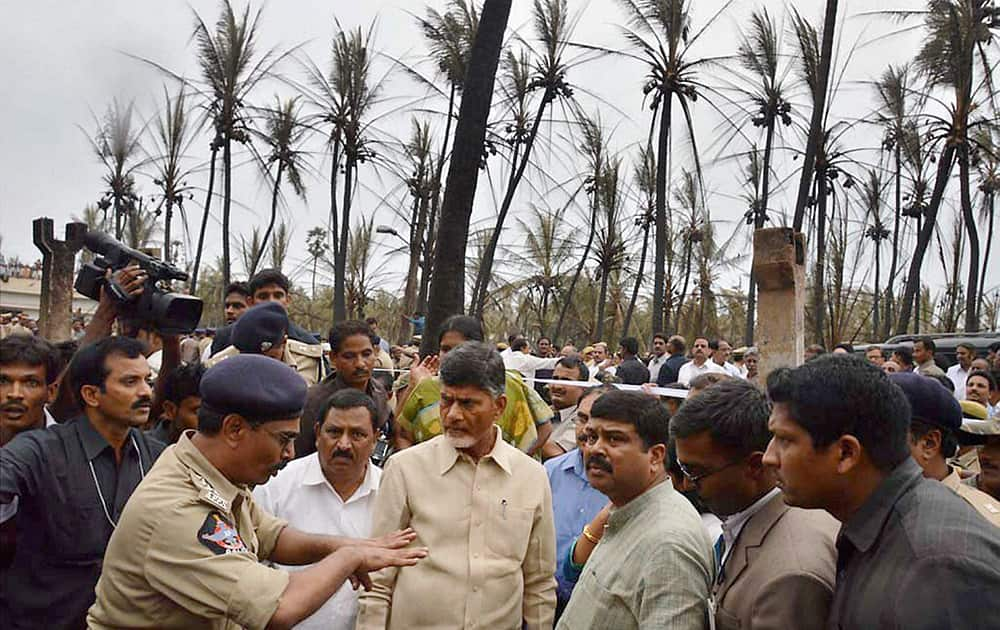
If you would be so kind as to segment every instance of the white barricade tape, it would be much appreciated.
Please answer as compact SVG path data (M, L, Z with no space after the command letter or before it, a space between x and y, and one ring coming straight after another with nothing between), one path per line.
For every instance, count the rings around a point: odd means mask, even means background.
M639 391L662 397L667 397L684 399L688 397L688 390L684 389L657 387L647 387L640 385L633 385L617 383L611 383L614 387L626 391ZM603 385L598 381L576 381L534 378L536 379L524 379L529 383L558 384L566 386L589 388ZM374 368L372 372L380 372L397 373L408 372L409 369Z

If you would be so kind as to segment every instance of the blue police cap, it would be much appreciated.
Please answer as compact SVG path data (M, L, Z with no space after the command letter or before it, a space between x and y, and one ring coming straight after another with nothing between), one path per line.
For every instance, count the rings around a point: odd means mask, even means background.
M958 402L954 397L943 385L933 378L924 376L914 372L902 372L889 375L890 380L901 388L910 404L912 412L912 418L953 432L959 430L962 425L962 411Z
M238 414L246 418L259 421L287 419L300 417L305 402L307 389L305 381L293 368L278 360L258 354L241 354L225 359L206 371L201 380L200 387L202 406L219 415Z
M280 345L284 339L289 325L289 318L284 308L278 303L269 301L250 308L234 323L231 342L241 353L261 354L276 346Z

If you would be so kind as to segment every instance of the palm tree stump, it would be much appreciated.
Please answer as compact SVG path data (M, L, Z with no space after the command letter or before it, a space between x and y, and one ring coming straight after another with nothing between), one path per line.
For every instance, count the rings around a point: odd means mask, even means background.
M804 354L805 310L805 289L804 240L802 234L794 232L791 228L765 228L754 231L754 247L753 270L757 280L759 293L757 305L758 313L755 338L760 351L760 382L765 382L768 373L778 367L799 365Z
M43 217L33 220L33 241L42 253L42 272L38 326L40 335L53 343L71 339L71 326L74 277L76 253L83 247L83 239L87 232L87 224L72 221L65 226L65 241L55 240L52 219Z

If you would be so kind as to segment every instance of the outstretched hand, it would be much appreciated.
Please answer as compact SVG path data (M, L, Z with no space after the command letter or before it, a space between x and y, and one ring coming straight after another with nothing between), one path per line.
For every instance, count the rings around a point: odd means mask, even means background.
M423 547L419 548L396 549L377 546L360 546L356 548L360 556L360 563L357 569L350 579L353 588L364 587L365 590L371 590L372 584L369 573L388 567L397 567L412 566L428 555L428 549Z
M415 540L417 536L415 532L412 528L408 528L393 532L377 538L366 539L362 539L361 545L368 547L377 547L391 549L399 549L405 547Z
M418 363L414 363L410 370L410 386L414 387L422 381L432 377L436 375L438 371L440 361L437 355L429 355Z

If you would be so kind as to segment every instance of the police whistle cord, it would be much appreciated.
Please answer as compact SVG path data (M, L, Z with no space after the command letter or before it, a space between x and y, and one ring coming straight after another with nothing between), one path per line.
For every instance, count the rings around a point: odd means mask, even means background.
M666 397L684 399L688 397L689 390L682 389L659 387L647 387L640 385L635 385L616 383L610 383L615 387L621 390L628 391L639 391L662 397ZM589 388L603 385L598 381L578 381L547 379L536 378L534 379L523 379L527 382L532 383L555 384L566 386ZM408 372L408 369L374 368L372 372L394 373L392 374Z

